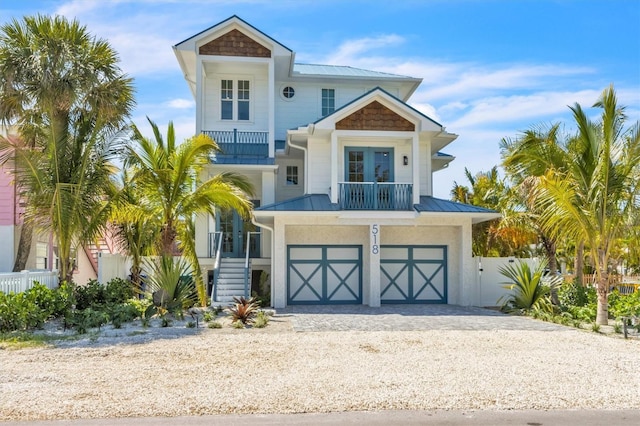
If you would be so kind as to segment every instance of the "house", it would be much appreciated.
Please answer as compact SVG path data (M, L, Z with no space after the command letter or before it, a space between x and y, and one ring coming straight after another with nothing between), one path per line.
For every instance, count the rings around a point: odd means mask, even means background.
M0 248L0 273L12 272L19 248L23 225L24 203L20 198L17 188L14 184L14 176L13 165L8 162L0 166L0 241L4 241ZM89 280L98 278L98 257L103 253L114 254L115 248L109 236L105 235L97 243L78 248L75 256L74 283L79 284L86 284ZM25 267L28 270L53 270L58 268L57 246L52 234L35 230L33 234ZM16 130L0 126L0 137L15 137Z
M272 304L277 308L298 304L363 304L376 307L383 303L441 303L471 305L477 302L471 244L471 225L498 217L496 212L432 197L435 173L455 159L443 151L458 136L407 103L422 79L342 66L295 63L295 52L235 15L175 45L173 49L196 102L196 132L211 135L224 151L212 159L206 173L212 175L229 170L246 175L256 187L254 219L246 222L232 212L221 212L215 217L199 217L196 221L196 249L202 265L213 284L214 302L241 290L243 272L264 270L270 273Z

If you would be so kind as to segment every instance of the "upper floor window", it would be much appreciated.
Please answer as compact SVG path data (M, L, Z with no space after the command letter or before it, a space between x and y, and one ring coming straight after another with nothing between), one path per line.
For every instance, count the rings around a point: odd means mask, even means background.
M287 166L286 169L286 185L298 185L298 167L296 166Z
M327 116L335 111L335 89L322 89L322 116Z
M250 80L237 80L237 92L234 92L234 80L221 80L221 119L224 120L238 120L248 121L250 118Z

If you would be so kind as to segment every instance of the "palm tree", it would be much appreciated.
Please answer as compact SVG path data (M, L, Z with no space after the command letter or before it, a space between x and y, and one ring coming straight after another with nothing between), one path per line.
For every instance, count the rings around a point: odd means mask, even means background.
M124 124L134 104L132 82L119 70L117 54L106 41L94 37L75 20L69 22L65 17L37 15L13 21L0 27L0 118L5 125L16 127L22 143L14 143L6 139L2 140L0 161L15 160L16 177L22 199L26 201L25 224L33 224L40 230L53 232L58 248L61 280L70 281L72 272L72 246L94 239L101 226L100 213L105 213L103 200L112 189L111 177L114 171L111 162L118 149L112 138ZM21 244L30 239L26 234L21 240ZM28 226L22 230L28 233Z
M624 129L625 118L624 107L619 108L614 87L606 88L593 106L602 110L600 120L592 122L578 103L571 107L578 131L577 136L569 141L568 149L570 160L566 170L549 169L542 177L536 196L540 199L542 210L541 218L546 229L553 235L569 235L577 241L584 241L589 250L596 274L598 302L596 324L608 324L609 265L611 256L620 239L628 228L628 220L637 210L639 190L637 177L640 165L640 121Z
M125 165L131 172L131 178L140 192L143 203L151 211L151 215L161 226L159 232L159 253L164 256L172 256L179 249L188 260L196 274L196 281L200 303L206 304L206 293L195 248L195 225L194 216L198 214L215 214L217 210L234 209L243 216L248 217L252 207L250 196L253 192L253 187L245 177L232 173L222 173L206 179L204 167L209 164L211 155L219 151L217 144L209 137L203 134L195 136L177 146L173 123L169 123L165 142L156 124L148 118L155 140L144 137L137 126L133 126L133 144L127 147Z
M515 139L504 138L500 144L503 166L514 185L517 189L510 201L521 206L511 210L519 213L506 220L518 222L523 225L526 223L537 236L545 251L549 268L552 273L557 272L556 249L556 238L552 237L543 229L540 217L542 210L535 196L540 177L549 169L565 170L570 159L564 148L565 142L559 123L548 126L540 125L526 131L519 137Z
M146 205L140 192L137 188L136 183L132 181L130 174L125 170L122 176L122 181L118 192L111 200L110 230L115 243L122 252L130 257L132 265L130 270L131 274L130 278L133 285L138 291L142 292L142 267L144 256L156 255L157 251L158 232L161 226L151 207Z

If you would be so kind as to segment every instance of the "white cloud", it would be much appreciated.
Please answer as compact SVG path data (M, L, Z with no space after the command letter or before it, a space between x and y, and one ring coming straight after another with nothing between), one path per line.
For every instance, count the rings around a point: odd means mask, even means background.
M388 35L383 35L376 37L356 39L347 41L341 44L335 53L323 59L323 62L328 64L345 65L353 65L353 58L375 49L401 44L404 40L403 38L397 35L392 34Z
M170 108L181 109L195 108L195 103L194 101L190 99L185 99L179 98L177 99L173 99L164 103L164 105Z

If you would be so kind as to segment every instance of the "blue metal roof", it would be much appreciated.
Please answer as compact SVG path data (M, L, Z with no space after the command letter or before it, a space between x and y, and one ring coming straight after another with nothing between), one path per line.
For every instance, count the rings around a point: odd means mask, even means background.
M275 165L275 160L274 158L259 156L235 156L220 154L216 154L216 156L210 161L214 164L226 164L249 165Z
M329 196L326 194L310 194L261 207L254 210L261 211L306 211L311 212L318 211L341 211L339 205L331 203ZM414 209L420 213L426 213L430 212L437 213L497 213L496 211L476 206L436 198L429 196L420 196L420 204L414 205Z
M436 198L429 196L420 196L420 203L413 206L419 213L426 212L453 213L497 213L496 211L476 206Z
M337 204L332 204L328 195L324 194L310 194L268 205L263 206L254 210L263 211L338 211L340 210Z
M305 64L295 63L293 69L294 73L302 75L326 76L341 77L377 78L400 79L410 79L414 80L416 78L400 75L382 72L355 68L347 66L312 64Z

